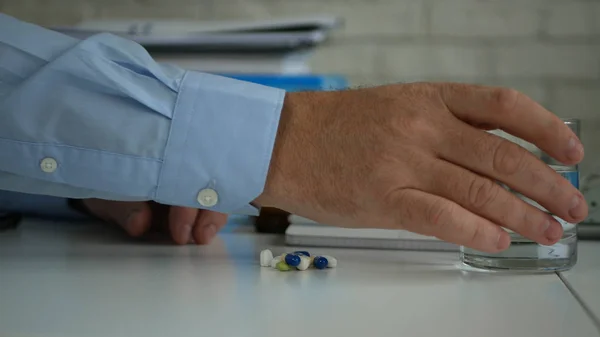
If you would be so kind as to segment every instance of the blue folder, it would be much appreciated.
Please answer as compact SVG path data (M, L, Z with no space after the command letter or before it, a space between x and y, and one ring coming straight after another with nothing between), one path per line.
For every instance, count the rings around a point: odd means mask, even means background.
M240 80L278 88L291 92L300 91L313 91L336 90L346 89L347 85L347 82L345 77L338 75L282 75L260 74L219 74L219 75L237 79Z

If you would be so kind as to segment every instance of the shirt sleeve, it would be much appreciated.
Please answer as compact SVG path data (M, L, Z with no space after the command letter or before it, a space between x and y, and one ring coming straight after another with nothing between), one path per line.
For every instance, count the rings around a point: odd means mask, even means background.
M158 63L137 43L109 34L100 34L83 40L79 40L0 14L0 181L0 190L68 198L98 198L127 201L152 200L165 204L208 209L226 213L256 214L257 210L249 204L263 191L285 94L283 90Z

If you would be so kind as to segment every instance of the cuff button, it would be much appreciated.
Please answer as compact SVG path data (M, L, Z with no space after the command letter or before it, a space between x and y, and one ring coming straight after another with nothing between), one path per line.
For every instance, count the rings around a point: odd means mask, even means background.
M203 189L198 193L197 200L200 205L206 207L211 207L215 206L218 202L218 195L216 191L212 189Z
M47 157L49 158L45 158L41 161L40 166L43 172L50 173L54 172L57 168L58 165L55 159L51 158Z

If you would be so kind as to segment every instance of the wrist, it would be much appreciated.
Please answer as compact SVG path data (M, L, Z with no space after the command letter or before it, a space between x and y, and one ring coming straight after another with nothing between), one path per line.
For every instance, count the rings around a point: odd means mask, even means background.
M296 93L287 93L285 97L274 145L264 190L254 203L261 207L272 207L287 210L292 206L294 197L299 194L299 187L294 183L301 175L299 171L304 169L302 164L304 155L302 149L307 147L306 141L312 104L307 104L315 93L305 92Z

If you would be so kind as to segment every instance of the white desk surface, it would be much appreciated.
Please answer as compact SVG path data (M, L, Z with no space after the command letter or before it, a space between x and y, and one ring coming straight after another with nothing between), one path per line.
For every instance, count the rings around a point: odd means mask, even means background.
M282 239L277 237L234 233L221 234L213 244L203 247L133 242L111 231L94 225L47 223L27 220L16 231L0 233L0 337L75 337L252 336L263 337L352 336L501 337L573 337L600 336L592 321L556 274L538 275L521 275L466 273L457 269L457 256L453 253L341 250L309 250L336 256L339 262L338 269L283 272L258 266L258 252L268 247L277 252L295 250L281 246Z
M600 325L600 242L584 241L578 242L578 263L572 270L561 273L564 279L574 290L578 296L593 313Z

